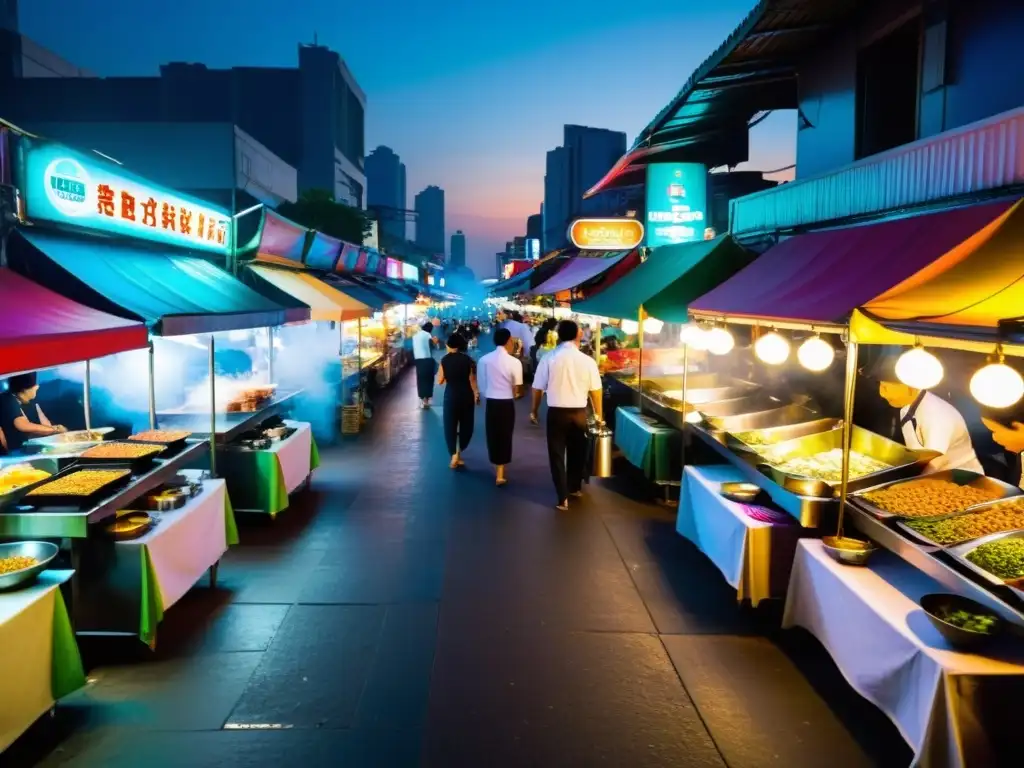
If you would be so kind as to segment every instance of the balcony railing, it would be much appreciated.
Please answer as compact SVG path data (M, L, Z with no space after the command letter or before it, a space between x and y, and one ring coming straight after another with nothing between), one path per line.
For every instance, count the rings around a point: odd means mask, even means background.
M803 230L858 219L868 219L905 210L935 206L947 201L994 196L1024 184L1024 107L875 155L836 170L735 199L730 204L730 228L735 237L745 238Z

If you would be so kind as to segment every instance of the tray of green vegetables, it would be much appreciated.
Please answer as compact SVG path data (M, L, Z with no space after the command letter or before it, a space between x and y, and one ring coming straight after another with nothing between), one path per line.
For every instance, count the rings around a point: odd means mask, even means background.
M1002 585L1007 584L1019 587L1024 579L1024 529L991 534L966 543L951 547L946 550L955 560L993 584Z

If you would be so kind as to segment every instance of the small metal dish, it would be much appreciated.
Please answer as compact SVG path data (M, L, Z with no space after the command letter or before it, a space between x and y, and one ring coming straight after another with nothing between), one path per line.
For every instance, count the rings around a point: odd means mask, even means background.
M116 520L105 527L105 532L117 541L123 541L136 539L146 534L156 524L156 518L147 512L136 510L123 510L117 513Z
M287 434L289 428L285 425L280 425L264 430L263 434L266 438L279 440Z
M847 565L864 566L877 548L871 543L856 538L828 536L821 539L823 547L828 555L838 562Z
M0 575L0 591L8 591L25 587L34 582L40 573L46 569L59 552L59 548L53 543L37 541L25 541L12 543L0 544L0 559L11 557L29 557L37 561L34 565L15 571Z
M722 484L720 488L720 494L724 497L732 501L742 503L749 503L753 501L762 490L755 484L746 482L728 482Z
M158 491L145 497L146 509L154 511L163 512L177 510L184 506L190 498L190 494L188 488L166 488Z
M272 444L271 440L267 438L260 438L256 439L242 440L240 443L241 447L251 450L264 450L270 448Z

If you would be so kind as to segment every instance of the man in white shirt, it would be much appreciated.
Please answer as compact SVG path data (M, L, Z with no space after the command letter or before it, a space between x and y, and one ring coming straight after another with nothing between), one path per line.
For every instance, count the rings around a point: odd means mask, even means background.
M421 328L412 338L413 355L416 374L418 396L424 409L430 408L432 399L436 362L433 357L433 346L435 341L432 335L433 323L427 322Z
M557 325L558 347L539 361L533 384L531 420L536 425L542 396L547 395L547 414L546 435L551 471L558 498L557 510L567 511L569 496L581 496L587 455L587 403L591 404L599 422L603 414L602 385L597 363L578 348L581 334L578 324L570 320L563 320Z
M523 364L525 369L531 359L530 352L534 344L534 338L530 328L523 321L522 315L518 312L513 311L510 315L509 319L505 321L504 325L511 333L514 341L519 341L519 348L517 356Z
M496 349L480 358L477 365L477 384L485 404L485 419L486 439L490 461L496 468L496 484L500 487L507 485L506 466L511 462L515 419L515 399L521 396L523 384L523 367L521 361L512 356L513 340L509 328L499 328L494 334L493 338Z

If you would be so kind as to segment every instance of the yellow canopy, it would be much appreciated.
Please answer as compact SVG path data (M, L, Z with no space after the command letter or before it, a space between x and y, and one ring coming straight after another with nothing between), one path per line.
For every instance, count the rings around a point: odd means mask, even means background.
M279 269L253 264L248 267L258 276L280 290L310 307L312 321L333 321L338 322L371 316L374 312L370 307L343 293L308 273L294 270Z

